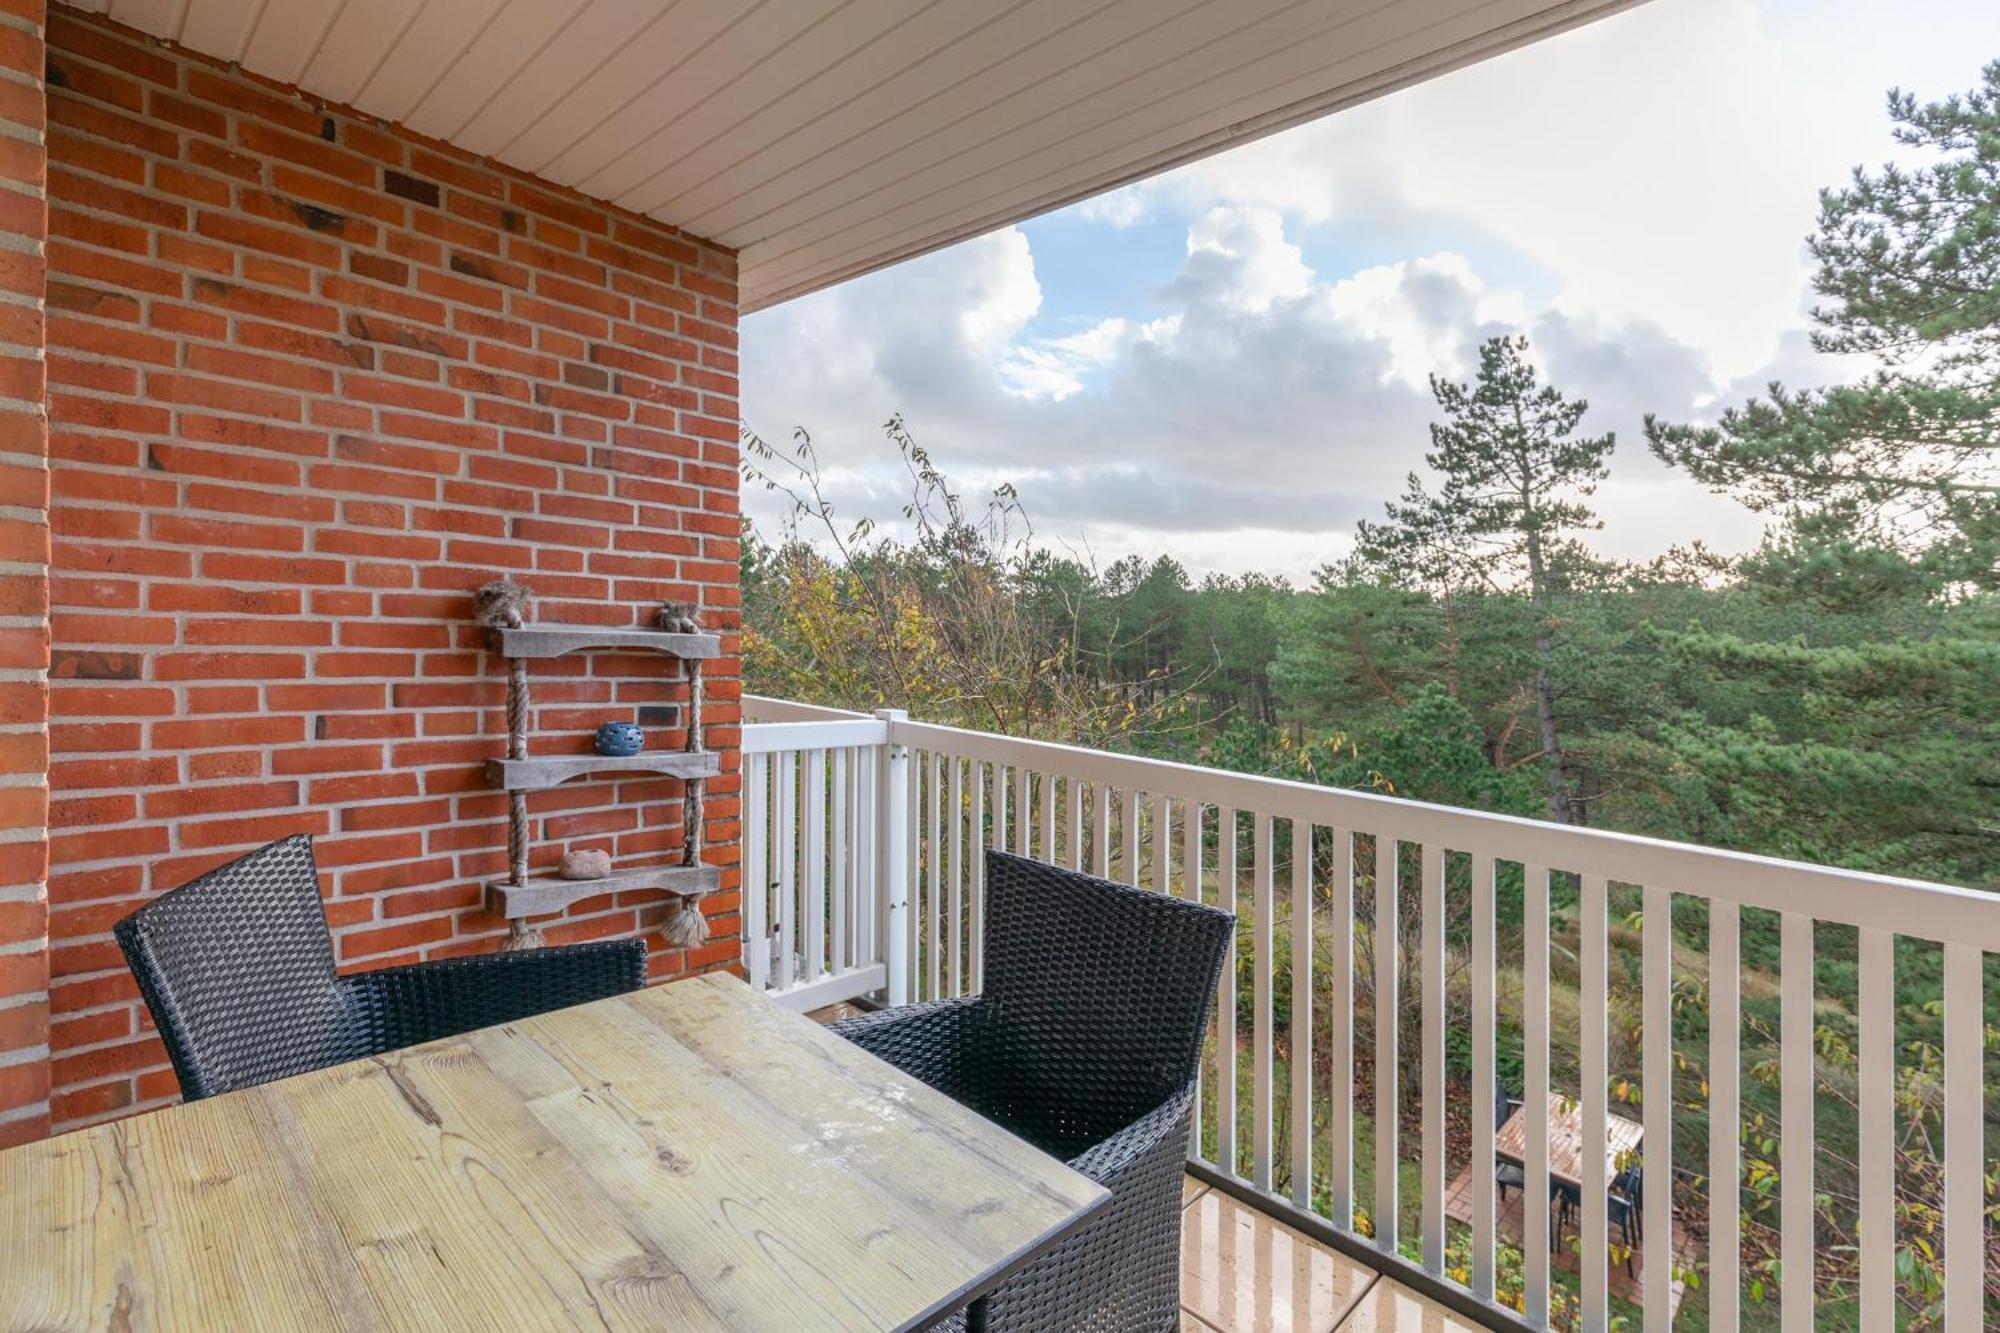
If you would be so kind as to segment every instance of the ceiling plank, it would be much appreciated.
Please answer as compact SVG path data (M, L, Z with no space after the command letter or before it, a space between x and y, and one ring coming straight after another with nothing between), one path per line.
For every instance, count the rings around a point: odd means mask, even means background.
M635 99L650 96L671 98L682 64L699 55L737 16L742 6L734 0L679 0L581 85L559 100L542 119L526 127L518 137L495 150L493 155L513 166L553 179L551 164Z
M597 0L563 28L510 85L506 95L490 100L453 138L459 145L475 153L494 154L548 114L562 100L587 82L599 77L605 65L651 25L664 17L665 11L657 0Z
M454 141L470 120L487 105L521 84L521 75L562 29L572 23L588 0L509 0L466 50L424 94L405 119L409 127L432 137Z

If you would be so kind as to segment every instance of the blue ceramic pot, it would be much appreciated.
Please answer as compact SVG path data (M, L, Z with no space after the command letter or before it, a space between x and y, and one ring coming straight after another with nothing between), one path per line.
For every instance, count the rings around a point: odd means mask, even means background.
M638 754L644 748L645 738L643 730L636 723L620 721L602 723L596 732L594 748L599 755L611 757L626 757Z

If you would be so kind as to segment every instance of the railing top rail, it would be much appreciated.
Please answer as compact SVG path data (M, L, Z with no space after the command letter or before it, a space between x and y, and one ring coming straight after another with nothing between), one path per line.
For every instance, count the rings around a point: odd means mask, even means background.
M2000 895L1971 889L1497 814L1434 805L1376 794L925 723L887 722L888 742L1176 798L1246 810L1460 851L1476 851L1526 865L1604 875L1613 882L1662 887L1674 892L1733 901L1752 908L1806 913L1817 919L2000 952Z
M745 754L753 754L803 750L878 746L888 743L890 725L883 720L861 716L849 715L829 720L819 720L747 723L742 728L741 750Z
M746 724L757 725L806 721L824 721L872 718L870 713L811 704L745 693L740 700Z

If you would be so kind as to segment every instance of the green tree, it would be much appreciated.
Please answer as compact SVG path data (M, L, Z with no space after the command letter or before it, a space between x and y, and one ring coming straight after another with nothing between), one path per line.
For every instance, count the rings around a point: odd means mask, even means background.
M1615 437L1577 434L1589 404L1541 383L1523 337L1494 337L1482 345L1477 379L1468 386L1432 376L1431 389L1446 419L1433 424L1426 462L1441 479L1434 493L1413 473L1403 499L1388 504L1386 522L1359 524L1356 547L1361 560L1404 586L1433 589L1450 601L1475 590L1525 589L1533 612L1531 690L1550 813L1562 823L1584 823L1585 809L1573 760L1566 750L1556 661L1561 630L1558 604L1587 563L1573 536L1598 524L1584 501L1603 477ZM1454 627L1448 642L1454 649L1460 640Z

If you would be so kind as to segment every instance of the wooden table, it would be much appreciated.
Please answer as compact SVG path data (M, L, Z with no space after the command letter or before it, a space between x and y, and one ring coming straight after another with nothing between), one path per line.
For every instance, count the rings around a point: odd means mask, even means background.
M1581 1103L1562 1094L1550 1092L1545 1110L1549 1132L1549 1170L1551 1177L1581 1188L1583 1181L1583 1132ZM1606 1114L1606 1143L1607 1185L1639 1151L1643 1138L1643 1126L1623 1117ZM1528 1107L1525 1103L1511 1115L1495 1136L1495 1156L1524 1166Z
M0 1329L237 1330L400 1329L895 1329L919 1327L994 1285L1109 1199L1099 1185L728 976L705 976L101 1126L0 1153Z

